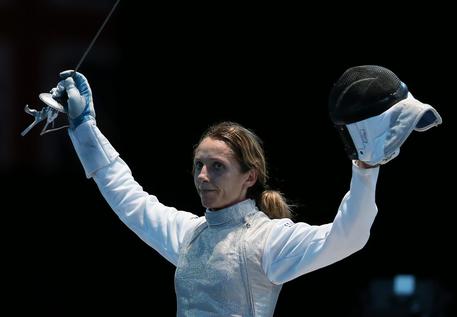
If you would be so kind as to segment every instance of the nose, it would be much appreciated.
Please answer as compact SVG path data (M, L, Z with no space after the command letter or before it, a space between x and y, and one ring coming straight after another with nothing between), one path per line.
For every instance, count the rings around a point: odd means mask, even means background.
M209 181L208 176L206 164L205 166L204 164L197 176L197 180L200 182L207 182Z

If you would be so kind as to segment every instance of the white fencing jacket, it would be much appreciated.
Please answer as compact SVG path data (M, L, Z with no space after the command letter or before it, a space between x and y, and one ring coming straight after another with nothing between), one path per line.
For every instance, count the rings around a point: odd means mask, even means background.
M372 224L376 216L375 191L379 168L361 169L353 165L350 189L343 199L333 222L319 226L293 222L289 219L270 219L256 207L255 202L249 199L215 212L207 210L204 217L163 205L156 197L145 192L134 179L129 168L97 127L94 120L90 120L68 132L88 178L93 178L107 202L123 222L144 241L177 267L175 277L178 316L272 316L282 284L304 274L336 262L361 249L367 242Z

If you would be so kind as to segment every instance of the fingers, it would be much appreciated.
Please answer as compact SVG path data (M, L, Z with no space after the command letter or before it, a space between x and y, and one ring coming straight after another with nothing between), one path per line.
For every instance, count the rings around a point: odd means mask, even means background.
M95 117L95 112L93 108L92 93L88 81L85 76L80 73L76 72L72 70L62 71L59 75L63 79L58 83L57 87L51 90L53 97L57 97L64 96L68 98L68 111L70 118L76 118L88 107L92 116ZM66 91L67 96L64 95Z
M71 78L74 80L74 84L78 89L81 93L83 95L87 95L92 93L86 77L82 74L73 70L68 70L64 71L59 74L62 79L65 80Z
M71 77L69 77L65 79L61 81L61 82L67 91L70 89L72 89L76 88L76 85L74 79Z
M75 74L74 72L73 78L75 81L76 86L80 91L82 95L90 95L92 94L88 81L85 76L80 73L76 72Z
M73 77L74 72L75 74L74 70L65 70L67 71L63 71L59 74L61 78L61 79L65 79L69 77Z
M61 72L59 75L62 80L58 82L57 86L55 88L51 89L50 93L51 93L53 98L59 98L63 96L64 91L71 87L72 89L75 85L73 81L73 85L69 82L66 83L66 79L71 78L72 78L75 73L73 70L68 70Z
M86 82L88 82L87 81L86 77L82 74L73 70L65 70L67 71L63 71L59 74L62 80L64 80L70 77L72 77L75 81L78 87L79 87L79 84Z
M64 87L63 81L60 81L55 88L52 88L50 92L51 93L53 98L58 98L62 97L62 93L63 94L65 90L65 85Z
M61 82L67 92L68 96L70 100L77 98L76 100L78 100L81 98L82 92L78 89L74 80L72 77L69 77L62 81Z

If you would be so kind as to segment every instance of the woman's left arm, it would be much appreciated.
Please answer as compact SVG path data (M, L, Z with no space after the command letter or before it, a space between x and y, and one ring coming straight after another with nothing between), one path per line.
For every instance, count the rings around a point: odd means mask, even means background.
M304 274L331 264L338 261L363 248L368 240L370 233L370 229L377 213L377 207L375 201L375 193L379 167L367 168L367 166L361 166L354 162L352 168L352 177L349 191L344 197L339 207L336 217L332 223L319 226L311 226L305 223L294 223L288 219L273 220L271 225L273 226L267 238L262 261L262 266L270 281L276 284L281 284Z

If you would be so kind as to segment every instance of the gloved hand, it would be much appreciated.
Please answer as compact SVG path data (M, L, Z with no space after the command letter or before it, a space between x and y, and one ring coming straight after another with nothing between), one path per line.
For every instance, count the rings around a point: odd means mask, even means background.
M51 92L53 98L60 98L65 96L65 91L68 96L68 107L67 111L70 124L70 129L74 129L82 123L91 119L95 119L95 112L93 103L92 92L86 77L80 73L70 70L59 73L62 80L58 83L57 87L52 89Z
M442 122L440 115L432 106L423 103L414 98L404 83L391 71L381 66L373 65L363 65L347 69L334 85L331 91L328 104L330 117L342 138L345 150L350 159L364 162L356 165L364 167L381 165L387 163L399 155L401 146L414 130L421 132L438 125Z

